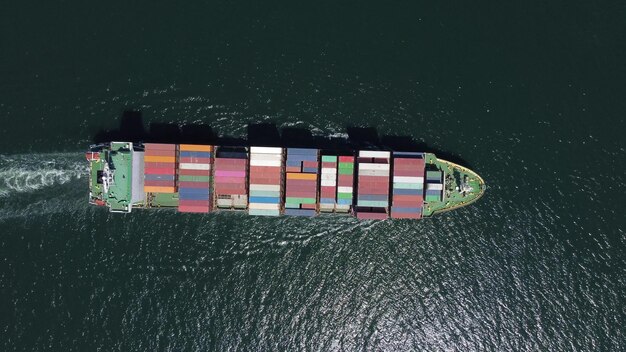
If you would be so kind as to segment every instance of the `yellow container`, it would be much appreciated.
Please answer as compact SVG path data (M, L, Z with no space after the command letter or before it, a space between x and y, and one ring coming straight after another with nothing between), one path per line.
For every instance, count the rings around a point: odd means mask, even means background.
M306 173L287 173L287 179L304 180L315 180L317 179L317 175L316 174Z
M144 192L157 193L176 193L176 191L175 187L152 186L151 186L144 186Z
M184 144L180 144L179 146L179 150L182 151L193 151L210 152L213 150L213 146L209 145L198 145Z
M144 162L169 162L173 163L176 161L176 157L170 156L144 156Z

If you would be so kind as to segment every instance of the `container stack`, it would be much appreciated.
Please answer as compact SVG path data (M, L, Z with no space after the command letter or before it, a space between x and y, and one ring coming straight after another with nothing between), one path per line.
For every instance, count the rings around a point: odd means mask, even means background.
M334 212L337 202L337 156L331 155L322 155L321 158L322 163L321 174L319 208L321 212Z
M358 181L357 204L357 218L362 219L384 219L388 218L389 199L390 157L390 152L384 151L359 151L358 164Z
M250 163L249 198L248 213L251 215L274 216L279 216L281 212L281 206L283 178L283 148L277 147L250 147Z
M436 170L432 171L426 171L426 195L425 199L428 203L430 201L432 202L443 201L443 172L440 170Z
M214 184L215 204L217 208L224 209L240 210L246 209L248 202L247 188L248 162L248 154L247 150L243 148L231 149L220 147L216 150L214 178Z
M307 216L311 217L317 215L317 186L319 165L318 158L318 149L288 148L286 164L287 165L286 182L286 188L285 215L300 216Z
M193 145L181 144L179 147L179 199L178 212L208 213L212 209L211 178L213 159L213 147L209 145Z
M338 156L338 166L337 199L336 212L349 213L351 210L353 204L354 184L354 156Z
M423 153L397 152L393 152L393 189L391 213L391 218L397 218L420 219L422 215L424 184L424 164Z
M176 193L176 144L168 144L146 143L144 147L144 192L149 193Z

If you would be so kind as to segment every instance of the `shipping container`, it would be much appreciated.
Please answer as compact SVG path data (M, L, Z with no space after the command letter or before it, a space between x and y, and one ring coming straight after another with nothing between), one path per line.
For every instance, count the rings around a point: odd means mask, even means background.
M249 185L250 193L248 211L249 215L276 216L280 215L282 210L283 188L283 180L285 172L285 165L283 148L275 147L258 147L252 146L250 152Z
M423 158L423 153L401 152L393 152L393 173L391 218L411 218L413 219L421 217L423 205L425 162Z
M149 193L176 193L176 183L177 149L175 144L162 144L148 143L144 145L144 165L143 170L144 192Z
M300 216L313 216L317 214L318 185L319 159L319 151L316 149L300 148L287 148L286 153L286 163L288 166L288 171L285 176L285 215Z
M212 211L213 199L212 199L214 147L209 145L195 145L184 144L179 145L178 164L178 187L179 199L178 212L199 212L206 213Z
M358 176L356 204L358 208L357 213L357 217L364 219L378 219L388 217L389 211L389 202L390 176L391 162L390 164L391 153L387 151L362 151L358 153L357 164Z
M248 161L249 157L248 148L242 147L217 147L214 165L214 181L215 205L217 208L231 210L245 210L248 206L248 193L247 188L249 168L248 167Z

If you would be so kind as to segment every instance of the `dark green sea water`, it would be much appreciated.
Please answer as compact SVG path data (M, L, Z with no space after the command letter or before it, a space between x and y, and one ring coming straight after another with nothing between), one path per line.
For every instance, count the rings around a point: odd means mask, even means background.
M408 2L277 1L152 2L18 1L3 3L0 10L0 351L193 351L199 350L520 351L626 351L626 208L624 201L626 182L626 6L623 1ZM320 136L345 136L347 126L375 127L380 135L402 135L459 157L487 180L488 194L475 205L421 221L362 222L342 217L267 219L235 214L188 215L158 210L115 216L87 204L87 165L81 153L101 130L117 128L123 110L140 110L145 123L209 124L216 134L246 137L248 123L272 123L280 129L298 126Z

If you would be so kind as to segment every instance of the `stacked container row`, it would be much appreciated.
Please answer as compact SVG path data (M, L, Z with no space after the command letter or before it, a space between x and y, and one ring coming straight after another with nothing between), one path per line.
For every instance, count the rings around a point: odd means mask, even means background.
M443 171L439 170L426 171L426 195L425 199L428 203L428 201L443 201Z
M318 149L291 148L287 148L286 171L286 191L285 208L284 215L307 216L311 217L317 215L317 190L319 165L318 160Z
M248 211L249 215L279 216L281 212L281 203L283 186L283 148L277 147L250 147L250 159L249 200Z
M329 155L322 155L321 158L322 165L321 172L320 193L319 204L321 212L331 212L335 211L337 200L337 156Z
M181 144L179 147L179 170L178 174L179 182L179 203L178 210L181 212L187 212L206 213L212 210L212 196L211 187L212 181L213 147L209 145L193 145Z
M339 156L338 159L337 197L337 202L336 211L346 213L350 212L353 204L354 192L354 163L355 159L354 156Z
M152 193L176 193L176 159L177 149L175 144L168 144L146 143L144 147L144 191Z
M401 218L418 219L422 216L424 184L424 164L423 153L393 152L393 177L391 218Z
M214 190L216 201L216 207L224 209L246 209L248 201L247 189L248 161L248 152L245 148L231 149L220 147L216 152L214 172Z
M360 219L386 219L388 216L389 200L390 158L390 152L384 151L359 151L358 164L358 181L357 204L357 217Z

